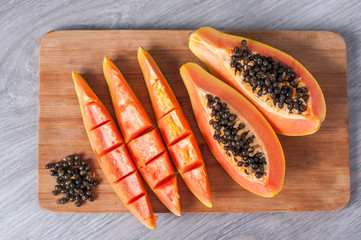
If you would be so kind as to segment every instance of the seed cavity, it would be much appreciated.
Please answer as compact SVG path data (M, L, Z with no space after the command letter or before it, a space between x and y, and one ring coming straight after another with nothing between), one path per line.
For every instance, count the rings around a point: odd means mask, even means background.
M241 41L242 47L234 46L231 57L231 66L234 70L235 74L240 73L243 77L243 82L249 85L256 96L261 97L265 95L271 99L274 107L287 111L291 114L296 113L301 115L307 111L307 104L310 96L309 96L307 87L303 86L300 79L292 68L282 63L271 57L262 56L259 54L253 54L248 48L246 39Z
M246 125L239 120L235 114L230 112L228 105L217 96L214 97L210 94L206 94L207 106L210 110L211 116L212 117L209 122L213 129L213 138L222 146L227 156L234 160L237 166L244 169L244 173L247 175L252 174L259 179L266 175L265 166L267 162L263 152L259 149L259 145L254 143L256 139L250 130L246 130Z

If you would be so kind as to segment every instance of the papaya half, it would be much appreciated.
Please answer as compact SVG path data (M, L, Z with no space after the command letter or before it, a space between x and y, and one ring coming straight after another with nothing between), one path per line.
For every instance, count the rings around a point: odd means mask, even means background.
M105 57L103 63L103 70L106 81L108 85L116 115L122 133L125 137L125 141L136 166L139 170L144 179L156 195L167 208L177 216L181 216L177 180L174 169L161 137L154 125L130 87L116 65L110 59Z
M296 136L306 135L314 133L319 129L326 116L326 106L324 97L320 87L315 79L305 67L295 59L283 52L265 44L243 37L226 34L209 27L201 27L190 35L189 42L189 47L194 54L202 61L203 61L212 73L244 95L249 101L253 103L266 118L277 133L285 135Z
M146 226L151 229L155 229L157 217L154 216L148 195L138 172L132 160L121 135L114 121L108 111L83 78L78 74L73 72L72 76L75 88L78 98L85 128L92 147L96 155L103 172L113 189L124 204L134 216Z
M184 115L176 98L161 71L152 56L143 48L139 46L138 53L138 61L143 73L144 77L149 93L160 131L176 167L182 178L191 191L202 203L208 207L212 207L211 196L208 178L204 162L199 147L191 129Z
M285 170L285 162L283 150L277 136L271 126L259 111L245 98L238 92L225 83L213 76L198 65L194 63L187 63L180 68L180 73L188 92L192 105L193 111L200 129L212 153L220 164L235 181L246 189L254 193L264 197L272 197L281 191L283 185Z

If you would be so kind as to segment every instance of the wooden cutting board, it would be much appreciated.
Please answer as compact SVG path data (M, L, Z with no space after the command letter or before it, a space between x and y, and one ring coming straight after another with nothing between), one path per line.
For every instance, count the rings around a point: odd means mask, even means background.
M148 113L155 123L154 116L144 80L136 56L138 45L142 46L151 53L170 84L198 140L208 172L212 196L213 208L209 209L199 202L187 188L178 175L180 199L182 212L257 212L286 211L319 211L340 209L348 203L350 194L348 127L346 46L342 36L332 32L279 31L226 31L231 33L260 41L282 50L299 60L314 76L318 81L326 98L327 112L326 119L317 133L309 136L299 137L279 136L286 157L286 171L284 187L280 194L270 199L255 195L245 190L231 179L214 158L200 133L193 114L186 89L179 74L179 68L185 63L191 61L204 65L196 58L188 48L188 38L190 31L186 30L125 30L121 31L57 31L48 33L41 39L39 63L39 185L38 194L40 206L44 209L57 212L105 212L124 213L128 211L113 191L104 176L91 149L83 124L80 111L71 76L72 70L82 74L114 117L114 113L107 86L102 73L102 61L104 56L108 56L115 61ZM65 156L76 153L83 155L95 171L100 184L95 190L96 201L88 203L77 209L72 202L62 206L54 203L58 198L50 195L56 181L44 167L46 163L59 160ZM148 188L154 212L169 212Z

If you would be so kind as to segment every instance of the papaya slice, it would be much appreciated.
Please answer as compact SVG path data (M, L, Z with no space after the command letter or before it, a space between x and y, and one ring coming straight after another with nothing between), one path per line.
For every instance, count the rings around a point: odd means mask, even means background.
M153 189L159 185L162 181L166 181L169 178L174 175L174 171L172 171L173 168L168 154L164 150L164 152L154 159L146 164L145 166L139 169L142 175L143 175L147 183L148 181L151 185L149 186Z
M89 131L89 136L94 142L94 150L97 155L100 156L112 149L112 148L120 146L123 142L123 140L119 132L114 130L117 129L117 128L114 122L115 121L109 121L102 125L100 125L96 128Z
M107 115L104 111L104 108L95 102L89 102L83 110L84 110L84 121L86 121L86 125L88 126L88 130L91 130L96 128L96 127L109 121L108 117L107 119Z
M113 183L112 184L113 188L118 192L124 193L118 196L122 199L122 201L128 204L132 202L137 200L136 199L146 194L146 191L142 183L139 173L136 171L134 171L125 178Z
M165 142L168 146L172 145L177 141L192 133L192 132L186 119L181 109L175 109L170 112L159 119L158 120L159 129L160 129L162 135Z
M117 101L113 101L113 105L120 128L123 135L126 143L134 139L150 129L155 128L151 120L145 111L143 107L133 92L121 73L117 69L117 68L113 62L106 58L105 57L103 67L105 79L106 79L110 90L111 98ZM111 86L109 82L111 80Z
M115 182L136 170L135 166L127 149L125 144L122 144L122 145L112 151L109 152L99 157L99 161L101 166L104 173L107 177L110 183L111 182Z
M180 211L179 198L178 191L177 178L175 174L174 176L161 183L160 185L156 186L153 190L154 192L159 198L165 206L169 206L168 209L175 214L179 213L180 216Z
M128 143L128 148L130 152L137 167L140 168L142 167L148 162L166 150L164 145L157 129L153 129L153 130L132 140L132 141Z
M160 131L169 150L174 163L178 170L183 180L191 191L202 203L208 207L212 207L211 197L209 183L204 163L198 144L174 94L156 63L150 54L140 46L138 52L138 61L142 70ZM196 169L202 169L201 173Z
M283 185L285 170L285 161L282 147L274 131L271 126L263 116L250 102L234 89L213 76L198 65L194 63L187 63L181 67L180 72L189 94L196 119L200 129L210 149L217 160L226 171L235 181L246 189L261 196L268 197L272 197L281 191Z
M105 175L112 187L123 203L137 219L150 229L155 229L157 217L155 217L146 191L137 171L132 161L118 129L108 111L83 78L78 74L73 72L72 76L75 88L78 98L85 128L89 138L92 147L98 159L100 165Z
M172 212L177 216L181 216L177 180L175 176L175 172L163 142L157 130L137 98L116 65L109 59L105 57L103 63L103 72L108 85L118 122L122 133L127 136L126 141L130 154L135 162L136 167L138 168L144 179L163 204Z
M182 174L198 166L203 164L202 157L198 144L193 134L190 134L190 135L186 137L178 142L168 147L170 154L174 160L176 166L179 172Z
M189 48L200 60L204 62L209 69L214 75L234 88L241 93L261 111L277 133L285 135L296 136L306 135L314 133L318 130L325 118L326 112L326 106L324 97L320 87L315 79L305 67L294 58L281 51L262 43L243 37L226 34L209 27L201 27L189 36Z
M146 226L153 226L154 217L152 217L153 213L148 207L150 205L150 201L148 195L144 195L135 201L129 203L127 207L133 213L135 217L144 219L143 221ZM144 216L149 216L146 218L144 218ZM155 227L155 224L154 226L152 229L156 228Z

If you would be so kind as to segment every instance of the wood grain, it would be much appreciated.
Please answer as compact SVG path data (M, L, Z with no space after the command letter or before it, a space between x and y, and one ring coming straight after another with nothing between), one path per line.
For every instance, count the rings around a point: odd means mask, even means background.
M83 75L111 113L114 114L106 83L102 75L102 58L107 56L115 61L150 116L155 120L148 94L136 57L137 46L141 45L150 52L159 65L178 99L199 143L209 175L213 204L213 208L209 209L202 205L187 188L182 180L178 178L182 212L258 212L281 211L314 211L335 210L343 207L348 202L350 194L348 146L348 123L346 74L347 70L345 42L341 36L331 32L271 31L228 31L229 33L240 35L260 41L282 50L299 60L317 79L325 96L327 108L327 117L320 130L315 134L303 137L293 137L279 136L286 158L286 174L284 188L280 194L270 199L260 197L246 191L232 180L213 157L199 131L193 115L188 95L179 74L179 67L187 61L201 62L187 48L189 30L139 31L57 31L49 33L43 37L40 43L39 71L39 201L42 208L57 212L128 212L111 188L101 171L87 139L71 77L71 71L76 71ZM44 168L46 163L58 160L64 156L74 153L82 154L90 163L101 183L95 191L97 200L77 209L73 204L55 205L56 198L50 194L55 181ZM168 212L165 208L150 190L149 192L154 212Z

